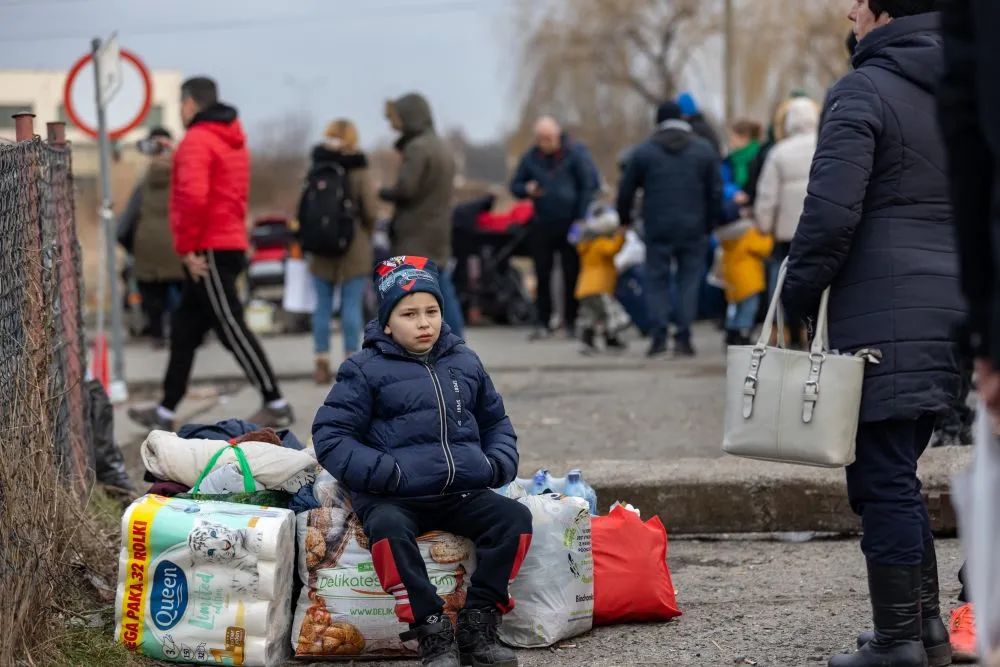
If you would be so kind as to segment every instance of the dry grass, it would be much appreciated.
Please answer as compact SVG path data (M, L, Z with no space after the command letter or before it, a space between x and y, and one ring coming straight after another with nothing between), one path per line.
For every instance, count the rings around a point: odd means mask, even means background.
M126 665L125 654L113 645L113 599L117 565L118 527L122 506L97 489L84 506L69 485L59 477L51 448L21 447L6 452L0 459L0 487L4 511L0 517L0 527L5 537L0 546L3 574L0 578L0 617L5 618L5 631L0 634L0 665ZM39 440L40 430L24 440Z

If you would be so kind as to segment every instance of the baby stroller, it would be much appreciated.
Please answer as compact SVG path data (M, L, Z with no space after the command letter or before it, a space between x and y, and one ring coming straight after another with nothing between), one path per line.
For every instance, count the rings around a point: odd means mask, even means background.
M273 298L272 291L277 292L279 303L285 280L285 260L291 255L295 237L286 218L277 216L265 216L255 220L250 235L251 249L247 274L248 300L256 297L258 293L266 293ZM268 288L279 288L275 291Z
M476 311L499 324L521 325L531 322L534 314L532 301L525 287L522 274L510 261L514 256L528 256L528 224L533 216L533 204L529 202L517 202L507 212L491 213L496 198L492 195L487 195L456 206L453 212L453 252L458 261L453 277L463 311L468 318L470 311Z
M247 292L245 302L251 306L249 320L258 315L258 309L264 307L269 308L270 316L260 318L270 322L257 327L261 333L271 330L276 326L285 332L301 332L309 329L309 317L285 312L281 308L285 291L286 275L286 260L301 256L294 232L287 217L271 215L258 218L254 221L250 236L250 254L247 272Z

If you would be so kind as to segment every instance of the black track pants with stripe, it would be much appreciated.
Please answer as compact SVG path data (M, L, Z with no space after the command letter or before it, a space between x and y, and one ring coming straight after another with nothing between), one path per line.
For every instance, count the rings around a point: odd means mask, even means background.
M208 265L209 275L196 281L188 275L184 284L180 306L172 318L170 358L164 382L163 407L173 411L186 392L196 350L201 345L208 330L213 328L219 340L232 354L252 385L260 391L265 401L278 400L281 395L272 369L257 339L245 324L243 308L237 294L236 285L237 277L247 268L244 251L220 250L203 252Z

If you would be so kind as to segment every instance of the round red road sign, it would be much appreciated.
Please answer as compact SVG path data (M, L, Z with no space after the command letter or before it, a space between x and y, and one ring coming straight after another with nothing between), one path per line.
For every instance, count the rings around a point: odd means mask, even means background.
M150 110L152 102L152 79L149 71L139 58L132 52L122 48L120 52L121 57L133 64L140 74L143 84L143 103L139 111L129 123L121 127L109 130L108 135L111 140L116 140L122 137L140 125ZM72 98L72 87L75 80L86 64L92 60L92 54L85 54L73 65L68 74L64 86L64 105L67 116L72 123L87 135L97 139L98 133L96 128L88 124L80 118L76 111Z

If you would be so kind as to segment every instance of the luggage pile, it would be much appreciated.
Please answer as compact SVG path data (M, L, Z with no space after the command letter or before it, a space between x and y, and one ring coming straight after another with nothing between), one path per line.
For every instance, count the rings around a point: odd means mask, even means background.
M181 429L190 438L154 430L142 445L142 458L157 486L175 497L151 493L132 503L123 516L116 618L116 638L131 650L157 659L206 664L281 665L292 655L309 660L416 657L417 647L398 638L408 627L396 618L396 599L382 590L361 524L351 508L348 491L317 464L312 449L298 449L282 435L233 420L219 425ZM534 496L516 482L497 491L528 506L533 518L533 541L510 592L516 603L501 625L500 638L508 645L525 648L546 647L589 631L595 625L639 621L663 621L680 615L667 564L667 534L658 517L643 523L634 508L616 505L608 516L592 516L592 488L578 497L535 490ZM429 578L446 604L445 613L455 621L476 568L475 547L467 538L436 531L417 538ZM301 590L293 610L293 590ZM576 471L566 479L576 482Z

